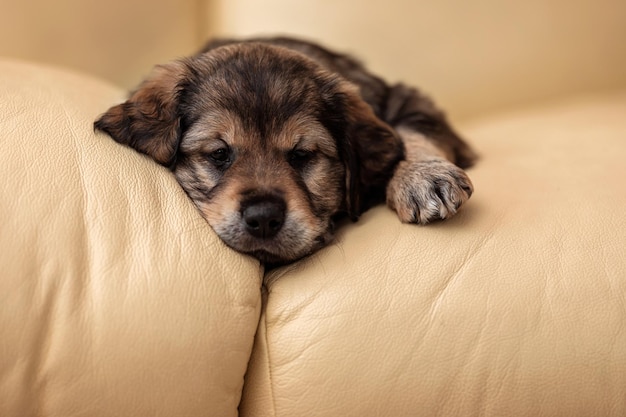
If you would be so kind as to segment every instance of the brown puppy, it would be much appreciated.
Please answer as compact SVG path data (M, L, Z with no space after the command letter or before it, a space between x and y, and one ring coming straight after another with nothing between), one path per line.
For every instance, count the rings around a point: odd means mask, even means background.
M313 44L286 38L242 41L213 41L199 54L157 67L126 102L111 108L95 122L96 129L106 132L117 141L132 147L171 169L182 186L216 232L230 246L270 264L285 263L306 256L327 244L332 239L334 219L347 213L354 221L367 208L386 200L404 223L423 223L452 216L472 194L472 184L462 168L472 165L474 153L453 131L440 111L416 90L400 84L391 86L369 73L353 59L331 52Z

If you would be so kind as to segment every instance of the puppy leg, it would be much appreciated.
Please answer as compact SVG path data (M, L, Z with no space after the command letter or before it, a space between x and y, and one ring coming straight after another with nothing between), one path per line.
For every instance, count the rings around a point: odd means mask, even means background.
M473 191L472 183L466 173L447 159L444 153L422 134L408 128L402 127L397 130L405 145L406 159L399 163L389 184L386 191L387 204L396 211L402 222L424 224L437 219L445 219L454 215L462 204L469 199Z
M437 219L445 219L454 215L462 204L469 199L473 191L472 183L463 168L471 166L476 156L469 146L457 135L447 122L444 114L435 107L434 103L414 89L400 84L391 88L385 118L397 131L403 142L405 149L405 159L399 163L386 190L387 204L396 211L402 222L424 224Z

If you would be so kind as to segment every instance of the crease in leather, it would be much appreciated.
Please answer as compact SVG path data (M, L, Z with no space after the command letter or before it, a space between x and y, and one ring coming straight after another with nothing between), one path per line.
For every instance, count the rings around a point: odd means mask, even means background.
M495 234L491 231L497 227L498 222L494 222L490 230L485 233L483 238L481 238L479 243L474 245L472 249L467 253L463 260L458 265L443 281L439 286L433 298L430 309L429 320L432 321L434 316L446 293L458 278L461 273L468 267L468 263L484 250L488 242L492 240Z
M274 380L272 372L270 346L269 334L266 320L267 316L266 312L264 312L262 321L263 321L264 332L267 356L267 372L269 383L269 394L271 399L272 407L272 416L275 417L277 416L277 411L276 400L274 392Z
M240 402L239 411L240 415L251 416L258 416L265 415L269 417L276 417L277 413L276 400L274 392L274 382L270 350L270 338L268 332L269 328L267 324L267 310L268 296L267 289L263 286L262 291L260 314L257 328L254 337L254 343L250 353L250 358L244 380L246 383L242 387L242 394ZM264 396L256 391L264 386L258 379L267 379L265 383L269 400L269 409L258 410L259 404L259 398ZM258 360L257 356L262 354L264 356ZM261 361L262 370L258 369ZM254 380L255 384L251 384L251 380ZM253 402L249 398L254 398ZM252 393L249 390L253 388Z

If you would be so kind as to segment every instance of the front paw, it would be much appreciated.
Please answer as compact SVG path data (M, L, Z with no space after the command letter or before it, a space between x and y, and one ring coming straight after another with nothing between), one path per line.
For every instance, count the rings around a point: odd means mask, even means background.
M473 191L473 186L467 174L460 168L446 160L438 159L418 162L402 161L398 166L387 188L387 204L396 211L402 222L424 224L434 220L449 218L455 214L463 203L469 199Z

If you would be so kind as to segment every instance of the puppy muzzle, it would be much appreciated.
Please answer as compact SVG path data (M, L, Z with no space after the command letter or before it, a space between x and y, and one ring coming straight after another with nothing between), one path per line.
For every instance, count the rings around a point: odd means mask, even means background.
M262 195L246 199L241 204L241 218L244 224L245 230L252 236L258 239L271 239L276 236L283 226L285 221L286 205L283 198L273 195Z

